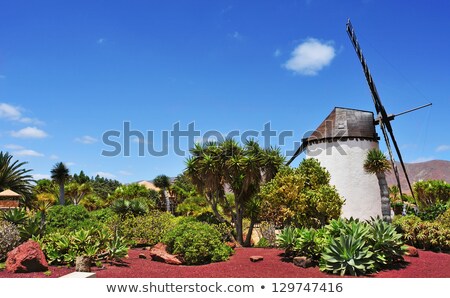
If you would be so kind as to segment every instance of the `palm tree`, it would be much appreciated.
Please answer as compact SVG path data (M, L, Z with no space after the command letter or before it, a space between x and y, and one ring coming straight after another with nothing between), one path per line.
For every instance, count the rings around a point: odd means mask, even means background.
M0 151L0 191L4 190L9 189L21 195L25 202L27 206L30 202L32 195L32 184L34 181L31 175L28 173L32 171L31 169L23 169L22 167L28 163L26 162L12 161L13 156L6 152Z
M374 174L377 176L378 182L380 189L383 221L391 222L391 213L389 195L389 190L384 173L391 170L391 165L384 154L377 148L372 148L374 149L369 150L363 165L365 171L370 174Z
M258 200L255 196L258 192L261 184L269 180L274 176L284 160L279 153L278 149L272 149L263 150L256 141L252 140L246 142L242 148L235 140L229 139L219 144L215 143L197 144L191 151L192 156L186 160L186 173L196 187L198 192L205 195L212 208L213 212L220 221L227 222L218 211L217 207L220 203L226 205L224 209L232 209L225 198L225 184L234 192L234 209L232 213L232 219L236 232L236 240L241 244L248 246L250 244L252 229L258 218ZM250 218L251 222L247 237L243 240L243 216Z
M170 199L166 194L166 189L170 187L171 184L170 179L168 176L164 175L158 175L153 181L154 185L162 190L162 196L165 201L166 207L166 211L169 212L171 211L171 206Z
M69 178L69 170L64 163L60 162L55 164L53 168L51 170L51 177L55 182L59 184L59 193L60 191L59 198L59 202L60 206L65 204L64 193L65 193L64 188L65 183Z

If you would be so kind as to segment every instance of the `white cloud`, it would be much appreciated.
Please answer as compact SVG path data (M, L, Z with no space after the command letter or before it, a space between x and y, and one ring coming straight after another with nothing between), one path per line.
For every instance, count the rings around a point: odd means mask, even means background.
M281 56L282 53L280 49L276 49L273 54L274 57L278 57Z
M441 152L450 151L450 145L441 145L437 147L435 151L437 152Z
M65 165L68 166L72 166L77 164L74 162L66 162Z
M418 163L430 161L435 159L435 157L431 156L427 157L420 157L416 159L411 161L411 163Z
M237 31L236 31L229 35L230 37L236 40L243 40L243 36Z
M19 145L13 144L6 144L8 145L4 145L5 150L6 149L13 150L19 150L24 149L24 147Z
M20 119L21 115L21 113L18 107L15 107L6 103L0 103L0 118L2 118L12 120L16 120Z
M37 119L22 116L22 110L20 107L9 105L11 104L4 103L0 103L0 119L2 118L8 120L16 121L27 124L43 125L44 123L41 121Z
M97 42L96 40L97 44L101 44L100 45L105 43L106 41L106 39L104 38L99 38L98 40L97 38Z
M330 42L323 43L318 40L313 38L309 38L304 42L297 46L291 54L291 57L284 65L285 68L299 74L309 76L313 76L318 74L318 72L331 63L336 54L334 48Z
M49 159L54 160L60 159L59 158L57 155L53 154L49 156Z
M98 176L109 179L114 179L117 177L113 174L108 172L104 172L100 171L94 174L94 176L98 175Z
M24 150L20 150L12 152L13 155L16 156L20 156L37 157L42 157L45 155L43 154L33 150L27 149L22 149Z
M132 173L124 170L119 171L119 174L125 176L129 176L134 175Z
M34 180L47 179L51 179L50 175L48 174L34 174L32 175Z
M75 141L83 144L92 144L98 141L96 138L86 135L75 139Z
M20 138L44 138L48 136L48 134L44 131L35 127L27 127L17 131L10 132L13 137Z

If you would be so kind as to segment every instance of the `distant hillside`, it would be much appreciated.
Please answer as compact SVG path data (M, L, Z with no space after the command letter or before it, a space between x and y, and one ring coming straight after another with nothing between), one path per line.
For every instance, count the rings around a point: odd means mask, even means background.
M405 166L412 185L415 181L425 180L443 180L450 183L450 161L440 160L433 160L425 162L417 163L406 163ZM400 164L396 163L399 170L402 189L405 193L409 193L408 187L407 183L406 178ZM388 186L397 185L396 180L393 171L386 175Z

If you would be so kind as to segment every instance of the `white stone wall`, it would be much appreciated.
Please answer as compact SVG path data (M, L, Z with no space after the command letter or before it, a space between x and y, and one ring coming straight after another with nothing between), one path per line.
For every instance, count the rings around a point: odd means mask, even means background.
M380 191L376 175L366 174L363 168L363 164L368 151L373 148L378 148L378 143L373 141L363 140L349 140L345 141L315 144L308 146L306 153L307 158L313 157L319 160L322 166L326 168L331 174L331 179L330 184L335 185L339 193L345 200L342 216L347 218L352 217L364 220L381 215L381 200Z

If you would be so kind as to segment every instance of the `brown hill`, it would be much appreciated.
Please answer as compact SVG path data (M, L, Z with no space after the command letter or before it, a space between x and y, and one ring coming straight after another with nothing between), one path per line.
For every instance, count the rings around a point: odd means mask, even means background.
M415 181L425 180L443 180L450 183L450 161L440 160L433 160L425 162L417 163L406 163L405 167L412 185ZM399 172L401 186L404 193L409 193L409 191L407 183L406 178L400 164L398 162L397 165ZM392 171L386 175L387 182L389 186L397 184L393 171Z

